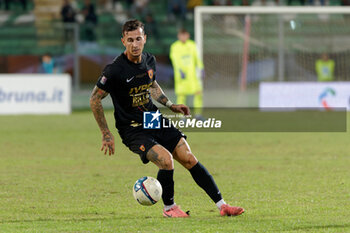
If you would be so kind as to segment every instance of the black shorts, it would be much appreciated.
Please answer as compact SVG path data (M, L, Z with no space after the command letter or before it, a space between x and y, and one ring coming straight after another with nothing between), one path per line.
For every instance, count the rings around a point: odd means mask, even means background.
M149 161L146 156L148 150L152 148L154 145L159 144L166 148L171 154L182 137L187 138L181 131L174 127L157 129L145 129L144 130L142 126L134 127L131 126L126 128L121 129L118 131L121 137L123 143L133 152L139 155L141 159L144 164L148 163Z

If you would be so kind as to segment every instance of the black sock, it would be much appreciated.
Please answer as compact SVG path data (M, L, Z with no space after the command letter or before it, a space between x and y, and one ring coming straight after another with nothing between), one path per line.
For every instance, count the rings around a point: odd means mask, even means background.
M198 185L209 195L212 200L216 203L222 199L221 193L220 192L213 178L204 166L199 162L196 165L190 169L189 170L193 178Z
M173 176L174 170L164 170L160 169L158 173L157 178L161 185L163 190L162 197L164 205L170 205L174 204L174 185Z

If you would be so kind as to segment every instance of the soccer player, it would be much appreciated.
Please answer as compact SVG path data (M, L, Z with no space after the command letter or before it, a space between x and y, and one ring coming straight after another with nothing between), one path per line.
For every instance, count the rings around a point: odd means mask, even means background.
M330 59L327 53L323 53L320 59L317 60L315 64L315 67L318 78L318 81L324 82L325 81L333 81L334 79L334 70L335 64L334 60Z
M96 85L93 90L90 100L90 105L102 134L102 146L100 150L113 155L115 150L114 138L108 127L101 102L110 93L115 109L115 124L123 143L132 151L139 155L144 165L150 161L160 168L157 177L163 188L162 198L164 203L163 216L176 218L189 216L174 203L174 183L173 179L174 169L174 159L188 169L196 183L205 191L216 204L222 216L240 215L244 212L244 208L231 206L225 203L218 188L211 175L192 153L184 135L177 128L144 129L142 125L144 111L158 111L152 100L156 100L176 113L189 114L189 108L184 105L173 104L164 93L156 80L156 61L154 56L143 51L147 37L144 32L144 24L137 20L129 20L123 26L121 40L126 50L110 64L106 66Z
M190 35L188 31L184 29L180 29L177 35L178 40L171 45L170 50L170 57L172 62L174 73L175 94L177 95L177 104L186 104L187 96L193 96L193 106L195 109L195 117L201 118L201 110L203 106L202 81L204 77L204 69L202 61L199 57L196 45L194 41L190 39Z
M57 70L56 65L53 58L52 58L51 54L47 53L42 56L42 60L41 69L42 73L53 74L53 73L57 73Z

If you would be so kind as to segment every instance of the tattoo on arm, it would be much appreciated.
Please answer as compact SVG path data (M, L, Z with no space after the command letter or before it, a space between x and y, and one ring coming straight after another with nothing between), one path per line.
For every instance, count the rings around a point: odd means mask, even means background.
M96 120L103 135L103 137L106 141L110 141L112 137L112 136L108 128L107 122L105 118L103 107L101 101L104 98L109 94L96 86L95 87L92 92L90 99L90 106Z
M160 103L164 105L165 106L168 100L169 100L167 96L165 95L163 91L159 85L155 80L153 83L153 84L150 89L151 97L156 100Z

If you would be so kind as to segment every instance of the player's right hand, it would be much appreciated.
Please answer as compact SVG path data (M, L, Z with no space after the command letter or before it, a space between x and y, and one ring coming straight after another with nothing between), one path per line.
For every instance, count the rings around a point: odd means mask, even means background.
M179 70L180 72L181 79L185 79L185 74L181 69Z
M102 136L102 144L101 151L104 151L104 154L107 154L107 150L110 156L113 154L114 154L115 148L114 140L114 136L110 133L112 132L104 132Z
M174 104L172 105L171 105L170 109L175 113L181 113L186 116L189 116L190 114L190 110L188 106L181 104Z

